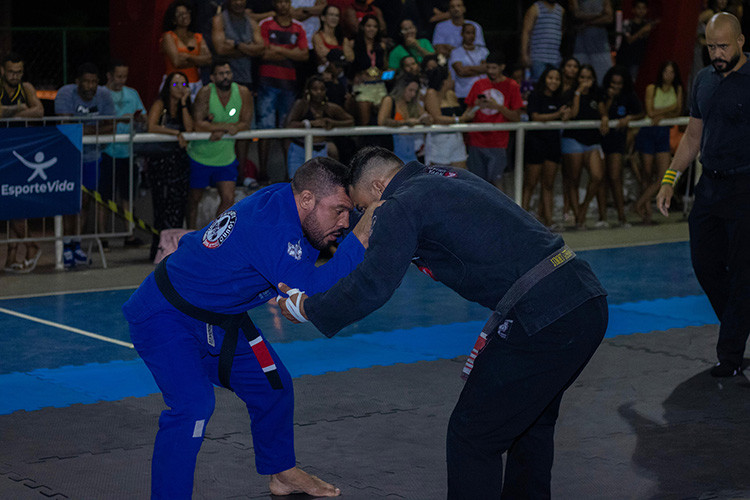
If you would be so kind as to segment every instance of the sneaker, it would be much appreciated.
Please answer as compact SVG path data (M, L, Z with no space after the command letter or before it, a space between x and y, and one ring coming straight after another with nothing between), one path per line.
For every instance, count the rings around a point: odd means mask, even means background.
M603 220L599 220L594 224L594 228L597 229L606 229L610 227L609 223L607 221Z
M138 248L143 246L144 245L144 241L137 237L132 237L134 238L128 238L124 240L124 247Z
M80 242L74 242L72 245L72 254L74 259L76 263L81 263L89 266L90 262L88 255L82 250L80 246Z
M63 256L63 263L65 269L72 269L75 267L76 263L73 252L73 244L68 244L64 245Z
M741 374L741 368L726 362L719 362L710 370L710 376L718 378L723 378L732 377Z

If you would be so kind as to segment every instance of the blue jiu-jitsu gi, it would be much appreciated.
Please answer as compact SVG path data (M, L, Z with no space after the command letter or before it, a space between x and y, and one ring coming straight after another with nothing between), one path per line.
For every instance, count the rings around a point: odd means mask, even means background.
M226 316L236 316L264 303L276 295L276 286L279 282L296 283L309 293L324 291L356 267L363 257L365 248L353 234L346 236L332 260L320 267L314 266L319 253L304 237L291 185L277 184L264 189L234 205L203 230L187 234L161 269L180 298L195 309ZM169 408L161 413L152 464L152 497L157 498L191 498L197 452L201 445L205 427L214 409L214 384L219 385L219 362L225 330L179 310L166 297L152 272L123 307L135 347L152 373ZM278 356L261 336L252 341L245 331L239 336L231 363L231 387L246 404L250 415L257 471L261 474L274 474L296 466L293 439L293 394L291 378Z

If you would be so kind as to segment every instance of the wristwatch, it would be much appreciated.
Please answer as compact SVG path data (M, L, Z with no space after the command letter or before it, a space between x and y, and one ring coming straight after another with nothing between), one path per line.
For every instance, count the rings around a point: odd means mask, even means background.
M239 41L235 40L234 43L234 48L237 49L238 49L239 43Z

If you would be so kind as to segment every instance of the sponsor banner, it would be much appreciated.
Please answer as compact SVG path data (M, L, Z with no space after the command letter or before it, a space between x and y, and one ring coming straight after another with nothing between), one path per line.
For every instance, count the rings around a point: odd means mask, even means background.
M78 214L81 210L81 176L82 124L67 124L53 127L9 128L0 129L0 220L44 217L67 214Z

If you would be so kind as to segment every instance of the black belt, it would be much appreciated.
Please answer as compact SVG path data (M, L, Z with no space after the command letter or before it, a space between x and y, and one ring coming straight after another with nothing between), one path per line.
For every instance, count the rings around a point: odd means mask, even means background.
M745 165L747 166L743 166L731 169L719 170L714 170L703 168L703 174L712 179L723 179L745 174L750 174L750 165Z
M225 333L219 356L219 379L222 385L231 390L230 375L239 332L241 329L256 357L272 388L276 390L284 389L278 370L268 349L262 337L250 318L246 313L230 314L217 313L200 308L191 304L178 293L169 279L166 266L168 257L162 260L156 268L154 272L156 283L160 291L169 303L182 313L207 324L221 327Z
M475 359L484 348L488 341L499 329L510 311L520 298L524 295L535 285L544 278L570 261L575 257L575 253L566 245L559 249L537 264L514 282L498 303L490 317L484 326L463 368L461 377L466 381L473 367Z

